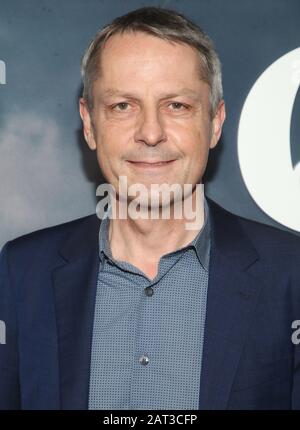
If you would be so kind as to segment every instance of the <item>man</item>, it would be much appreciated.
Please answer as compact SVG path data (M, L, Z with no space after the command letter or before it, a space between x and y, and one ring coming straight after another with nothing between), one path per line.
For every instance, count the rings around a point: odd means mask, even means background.
M219 140L225 116L219 60L210 39L193 23L174 11L150 7L140 9L118 18L98 33L88 48L82 63L84 92L79 104L85 138L91 150L95 150L103 175L116 193L102 221L94 215L29 234L7 243L2 251L0 271L0 319L6 323L6 344L0 348L0 408L6 409L300 409L300 348L292 340L292 325L300 316L300 243L296 236L231 214L207 198L198 199L209 151ZM134 199L128 191L119 192L121 178L126 178L128 186L141 186L140 209L148 215L153 207L161 214L165 207L174 208L189 201L196 207L194 228L188 228L186 211L181 217L108 217L125 203L127 210ZM168 203L151 188L153 184L192 185L190 193L174 193Z

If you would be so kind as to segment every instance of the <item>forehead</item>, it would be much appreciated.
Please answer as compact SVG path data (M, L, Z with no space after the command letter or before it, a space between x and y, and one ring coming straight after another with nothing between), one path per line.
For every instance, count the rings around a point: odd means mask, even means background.
M101 77L109 80L118 79L121 74L124 80L126 75L132 79L137 78L154 79L180 79L184 81L199 78L200 62L199 53L195 48L185 44L162 39L143 32L126 32L122 34L117 34L108 39L103 48L101 54Z

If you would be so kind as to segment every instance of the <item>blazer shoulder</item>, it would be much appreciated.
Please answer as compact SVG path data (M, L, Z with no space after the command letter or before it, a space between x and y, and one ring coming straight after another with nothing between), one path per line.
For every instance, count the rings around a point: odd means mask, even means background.
M268 251L272 254L276 252L286 254L293 254L297 253L300 258L300 237L297 232L289 231L254 220L245 217L234 213L224 208L214 201L210 201L210 205L213 209L213 211L219 219L224 221L220 223L227 228L238 228L238 231L242 230L243 233L257 250Z
M253 220L251 220L241 216L238 216L239 222L243 229L249 237L253 241L265 244L267 246L274 246L279 245L282 247L288 247L300 251L300 236L298 236L296 232L289 231Z
M277 254L283 257L288 256L299 258L300 262L300 236L298 236L296 232L289 231L254 220L252 220L242 216L232 214L233 217L236 217L237 221L250 241L251 241L255 248L261 252L267 252L271 255Z
M11 252L22 253L29 251L34 252L40 252L44 250L48 252L52 247L56 248L63 242L65 238L73 234L83 228L90 228L91 225L96 225L99 221L95 213L52 226L39 229L23 235L11 240L5 244L5 248L10 247Z

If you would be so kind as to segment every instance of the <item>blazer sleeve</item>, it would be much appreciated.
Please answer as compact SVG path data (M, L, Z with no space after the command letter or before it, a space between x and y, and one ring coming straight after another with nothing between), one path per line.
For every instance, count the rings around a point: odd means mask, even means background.
M20 409L20 392L19 383L18 360L17 320L16 309L16 304L14 299L13 288L11 280L9 265L9 254L10 242L7 242L0 254L0 410L11 410Z

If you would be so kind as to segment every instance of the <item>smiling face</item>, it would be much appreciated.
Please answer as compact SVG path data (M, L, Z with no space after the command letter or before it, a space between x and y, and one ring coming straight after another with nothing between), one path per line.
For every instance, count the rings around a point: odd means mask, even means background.
M119 184L119 176L126 176L128 185L140 182L149 189L151 184L200 184L206 167L209 149L215 146L219 139L225 115L224 102L221 101L213 120L210 115L210 86L199 78L199 54L195 49L185 44L171 42L140 32L113 35L106 43L101 54L101 74L93 85L93 111L89 112L86 101L80 99L80 113L83 121L85 138L90 148L97 151L97 158L102 172L108 183L112 184L117 192ZM165 161L161 164L149 164Z

